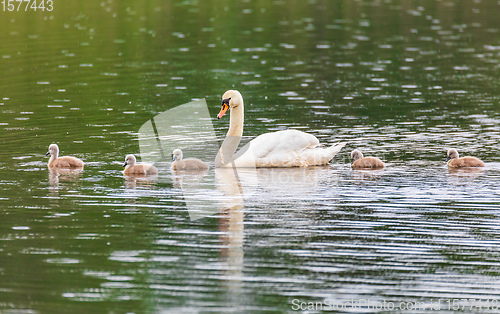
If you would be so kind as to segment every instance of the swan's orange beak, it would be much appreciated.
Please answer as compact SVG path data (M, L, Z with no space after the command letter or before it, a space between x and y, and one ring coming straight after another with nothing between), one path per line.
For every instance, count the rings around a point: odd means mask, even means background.
M223 99L222 103L222 107L218 115L217 116L218 119L222 118L225 114L229 108L229 99Z

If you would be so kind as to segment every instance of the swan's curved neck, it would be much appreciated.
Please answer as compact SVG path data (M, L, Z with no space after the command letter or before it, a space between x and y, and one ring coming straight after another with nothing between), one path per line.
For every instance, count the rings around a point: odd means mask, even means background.
M230 112L230 125L226 137L223 142L219 150L215 160L215 167L220 167L228 164L233 161L233 157L235 153L241 139L243 133L244 115L244 105L242 101L238 106L232 108Z
M56 154L51 154L49 159L48 164L50 167L51 163L53 163L58 157L58 152L54 153Z
M241 104L236 107L232 108L230 114L230 124L227 136L237 136L241 137L243 132L244 116L244 106L242 102Z

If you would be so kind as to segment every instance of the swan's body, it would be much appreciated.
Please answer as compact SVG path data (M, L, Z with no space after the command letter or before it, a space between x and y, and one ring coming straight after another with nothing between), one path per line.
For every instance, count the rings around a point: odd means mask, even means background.
M48 151L45 156L50 155L52 155L51 156L48 163L48 167L51 168L83 168L84 164L82 160L74 157L68 156L58 157L59 151L58 145L56 144L51 144Z
M447 157L446 161L448 166L453 168L472 167L485 167L485 164L479 159L475 157L472 157L468 156L460 158L458 152L454 149L450 149L447 153Z
M339 143L327 148L321 147L319 141L315 136L296 130L286 130L263 134L252 140L235 154L237 148L243 132L244 112L244 106L241 94L235 90L228 90L223 96L221 112L218 115L219 120L230 108L230 126L225 139L217 155L215 162L215 167L302 167L322 165L328 164L333 157L334 157L346 143Z
M209 168L208 164L196 158L191 158L183 159L183 154L181 150L177 149L173 151L173 160L171 168L173 170L205 170Z
M379 158L373 157L364 157L362 153L358 150L356 149L352 151L351 156L351 165L353 169L380 169L385 167L385 165Z
M122 167L126 167L124 171L124 175L154 175L158 174L158 172L157 168L151 165L147 164L136 164L136 157L132 154L126 156L125 161L125 162Z

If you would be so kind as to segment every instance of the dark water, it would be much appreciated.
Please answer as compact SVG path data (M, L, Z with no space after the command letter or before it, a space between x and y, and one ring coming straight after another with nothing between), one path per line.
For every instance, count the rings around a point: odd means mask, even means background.
M111 1L55 2L53 12L5 12L0 10L0 207L0 311L37 313L158 312L284 312L299 309L320 310L306 302L320 302L328 309L351 312L429 312L434 311L497 312L500 295L500 189L499 131L500 7L497 1L148 1ZM223 140L230 119L216 120L223 91L238 88L245 100L245 141L265 132L293 128L311 133L327 145L342 141L348 143L329 166L300 169L260 169L235 173L211 168L207 173L172 175L165 164L158 177L124 179L121 166L126 154L139 154L138 128L156 115L195 99L206 99L216 134ZM58 142L62 153L81 157L87 163L84 172L54 173L47 170L47 146ZM483 159L488 166L478 171L449 171L444 163L447 148ZM350 170L349 153L355 147L388 163L385 170L371 172ZM200 158L212 163L217 147L211 144ZM188 204L198 200L199 211Z

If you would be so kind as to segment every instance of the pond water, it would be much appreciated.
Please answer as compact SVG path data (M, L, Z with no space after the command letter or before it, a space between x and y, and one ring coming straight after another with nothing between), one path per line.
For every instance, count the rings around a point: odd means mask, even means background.
M319 311L307 302L337 305L328 309L355 312L404 312L409 309L497 313L500 296L500 159L497 152L500 135L500 36L499 2L495 1L298 1L114 1L53 1L54 11L0 12L0 143L0 311L45 313L158 312L285 312L297 309ZM153 117L192 100L205 99L217 139L223 140L230 119L216 120L222 94L229 89L239 89L246 103L244 142L266 132L292 128L314 134L323 144L348 143L328 166L290 169L210 170L205 173L172 174L164 163L157 177L123 178L122 165L126 154L140 154L138 129ZM50 143L58 143L63 155L75 155L86 162L83 172L49 172L45 154ZM453 147L463 155L475 155L487 163L483 170L450 171L444 162L447 149ZM355 148L384 160L388 167L379 171L352 171L348 155ZM212 142L197 157L212 164L218 147Z

